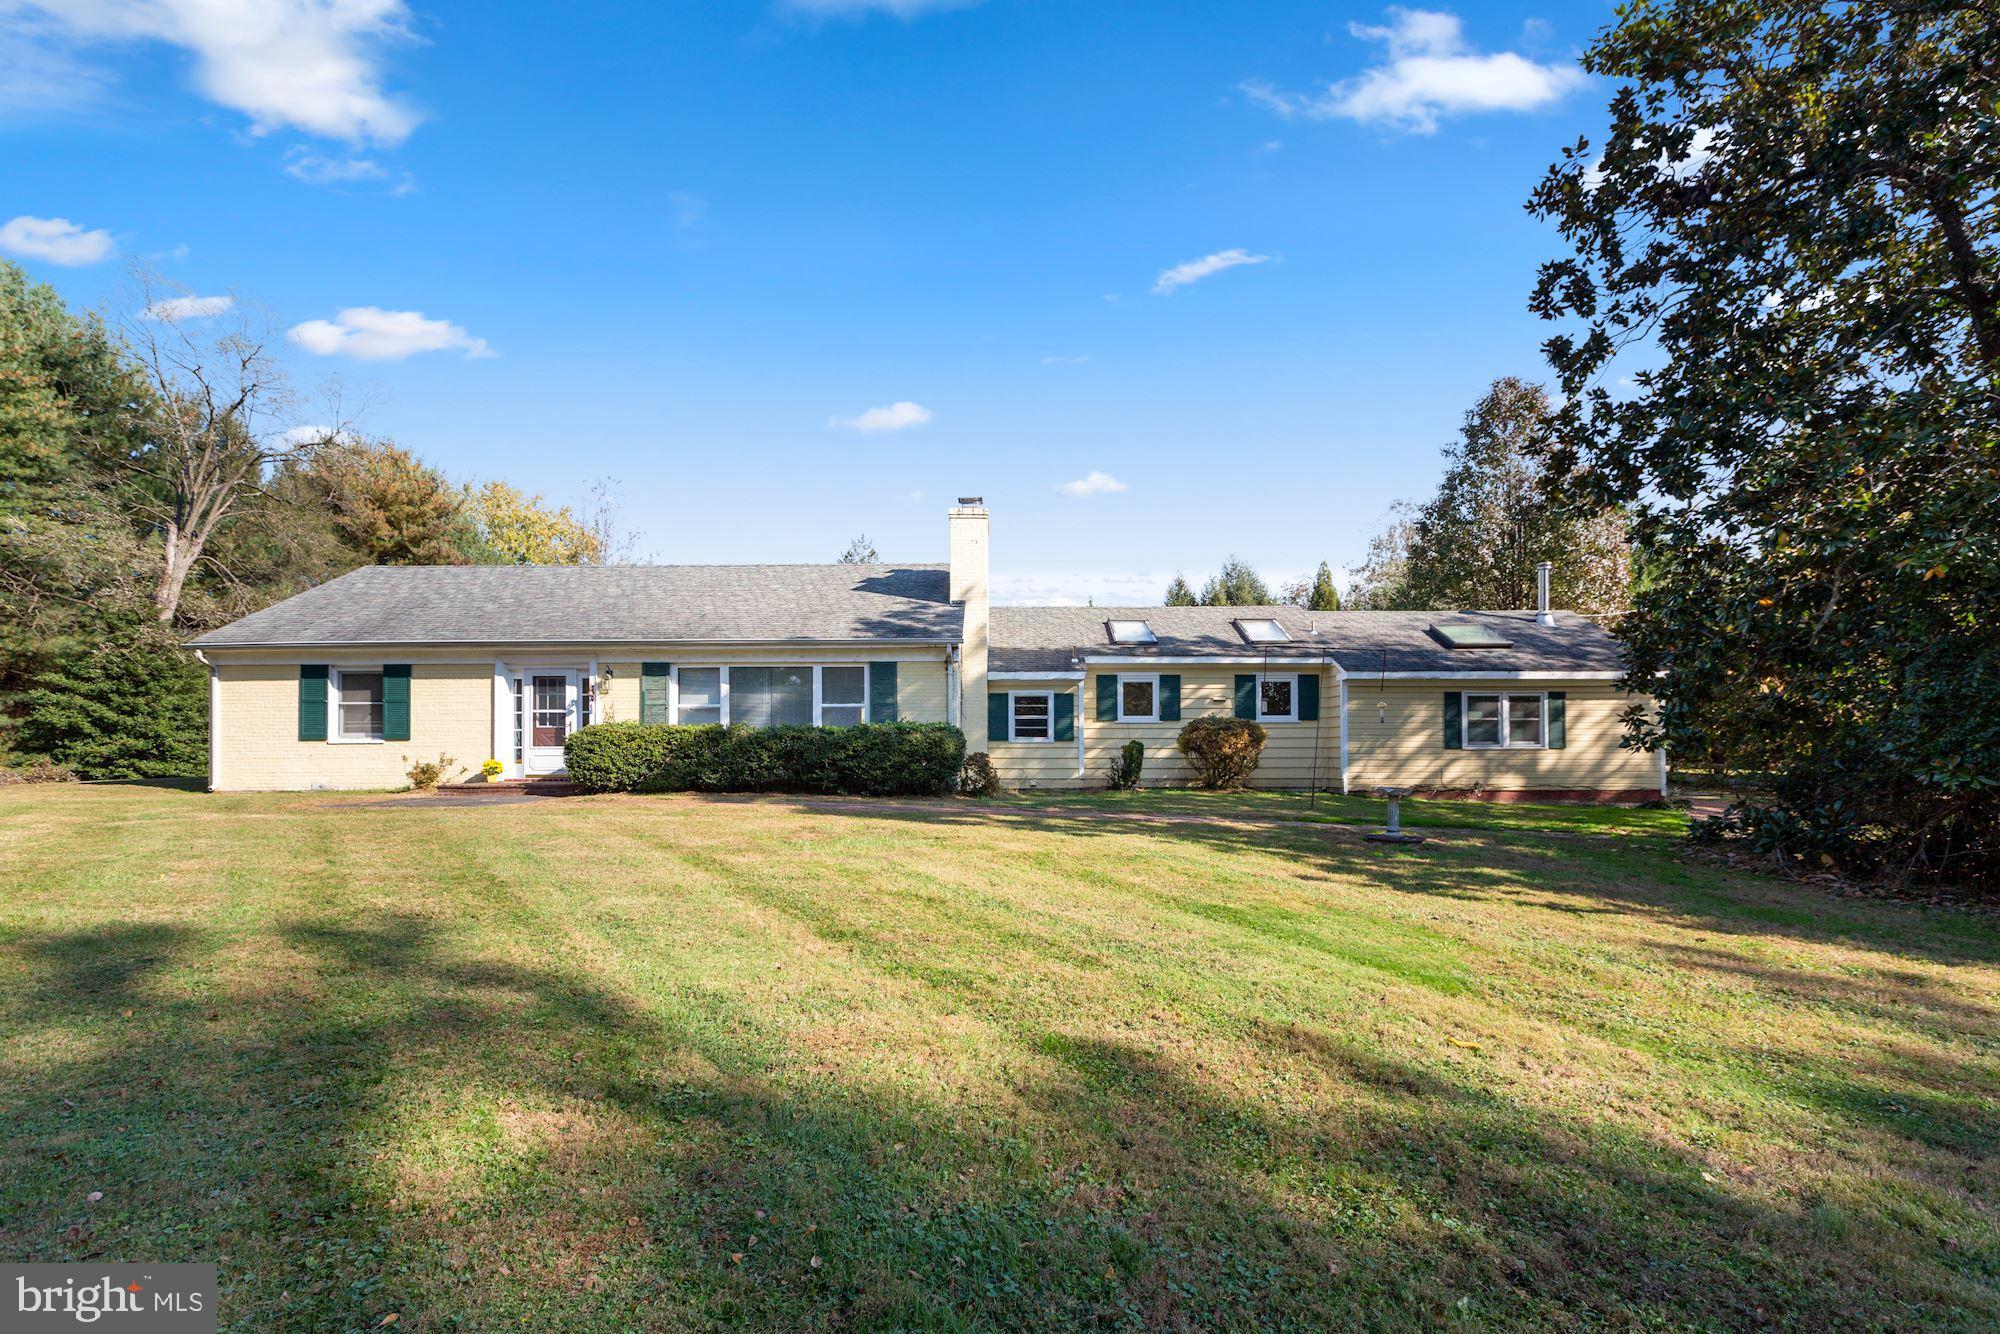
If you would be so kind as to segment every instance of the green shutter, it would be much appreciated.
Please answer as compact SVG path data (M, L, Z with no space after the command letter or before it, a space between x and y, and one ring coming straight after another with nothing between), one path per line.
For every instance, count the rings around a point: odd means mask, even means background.
M988 720L989 742L1005 742L1011 739L1010 696L1005 692L989 692L989 715Z
M1549 692L1547 696L1546 743L1549 749L1562 749L1566 747L1566 696L1564 692Z
M411 667L407 664L385 664L382 670L383 688L384 723L383 738L387 741L409 741L411 731Z
M299 667L298 738L302 741L326 741L328 736L328 667L324 665L303 665Z
M868 671L869 693L869 720L878 724L898 721L898 665L895 661L871 662Z
M1177 674L1162 674L1159 679L1159 719L1164 722L1178 722L1181 718L1181 677Z
M670 721L669 690L671 675L671 664L666 662L646 662L641 664L640 703L640 722L651 724L666 724Z
M1459 692L1446 692L1443 697L1443 745L1446 750L1463 749L1463 721L1462 717L1463 695Z
M1256 674L1237 674L1234 679L1234 716L1240 719L1255 720L1257 716L1258 694Z
M1320 681L1316 675L1302 675L1297 678L1297 718L1301 721L1317 721L1319 717L1320 695Z
M1076 697L1072 694L1066 692L1053 695L1053 739L1057 741L1075 741L1075 715Z
M1115 722L1118 715L1118 676L1101 674L1096 678L1095 717L1098 722Z

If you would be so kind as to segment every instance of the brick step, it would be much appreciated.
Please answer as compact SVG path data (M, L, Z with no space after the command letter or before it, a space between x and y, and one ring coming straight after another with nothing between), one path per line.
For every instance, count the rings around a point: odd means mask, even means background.
M442 784L437 788L438 794L449 796L510 795L529 796L565 796L574 794L577 790L574 784L563 778L526 778L484 782Z

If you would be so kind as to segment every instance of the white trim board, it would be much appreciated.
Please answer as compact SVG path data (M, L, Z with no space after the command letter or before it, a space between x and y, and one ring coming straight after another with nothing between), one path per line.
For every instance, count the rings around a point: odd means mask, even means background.
M1546 680L1553 681L1604 680L1613 681L1623 679L1626 673L1613 671L1487 671L1355 672L1352 679L1359 683L1380 679L1399 680L1432 679L1457 680Z

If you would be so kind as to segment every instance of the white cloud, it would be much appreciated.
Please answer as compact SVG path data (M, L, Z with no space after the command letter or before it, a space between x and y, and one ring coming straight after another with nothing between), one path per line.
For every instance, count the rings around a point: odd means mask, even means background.
M874 407L852 418L832 418L828 425L864 432L896 431L927 424L934 418L930 409L911 401L899 401L889 405Z
M383 165L372 159L356 157L332 158L315 153L303 147L296 146L286 151L283 171L296 179L314 185L348 184L386 179L389 173Z
M1082 478L1063 483L1056 488L1063 493L1075 497L1088 497L1101 494L1121 492L1128 490L1127 484L1112 476L1099 470L1092 470Z
M1162 272L1156 280L1152 290L1155 294L1167 295L1179 288L1221 271L1237 266L1262 264L1273 258L1268 255L1250 253L1240 248L1233 248L1177 265Z
M110 257L115 250L111 233L103 229L87 230L64 218L42 218L20 215L0 225L0 251L63 266L77 266L97 263Z
M781 0L781 8L797 13L819 17L863 17L872 13L882 13L906 20L911 20L933 12L973 7L982 0Z
M447 321L428 319L421 312L384 310L378 307L368 306L342 309L333 320L310 320L289 330L290 340L317 355L344 355L363 360L400 360L419 353L459 350L469 359L496 356L486 341Z
M1333 83L1317 94L1286 93L1261 80L1239 85L1246 97L1283 117L1320 120L1340 118L1427 134L1435 132L1442 117L1457 114L1499 111L1526 111L1549 105L1588 81L1580 70L1567 63L1541 63L1515 52L1479 53L1466 44L1462 22L1455 14L1391 7L1387 26L1350 24L1350 33L1361 40L1385 44L1387 60L1356 77Z
M406 138L422 118L407 102L383 91L381 64L385 46L412 38L405 0L0 0L0 7L21 22L34 22L36 38L46 51L61 43L157 42L179 48L194 56L194 82L203 97L248 116L257 134L286 126L337 139L395 144Z
M143 314L148 318L163 322L170 322L213 317L227 312L235 306L234 298L226 295L214 296L189 296L160 299L147 306Z
M1045 365L1076 365L1085 363L1091 360L1091 354L1082 354L1080 355L1046 355L1041 358L1041 363Z
M1700 127L1691 134L1686 154L1678 159L1671 159L1663 152L1655 163L1655 169L1660 175L1676 181L1686 181L1700 172L1715 156L1721 131L1713 127ZM1594 192L1604 181L1603 159L1601 154L1583 172L1581 183L1585 191Z

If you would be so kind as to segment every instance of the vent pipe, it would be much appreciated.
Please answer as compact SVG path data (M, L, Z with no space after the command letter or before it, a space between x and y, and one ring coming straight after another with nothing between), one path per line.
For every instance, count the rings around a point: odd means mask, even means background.
M1537 564L1537 622L1544 626L1551 627L1555 626L1555 618L1550 603L1550 583L1552 563L1548 561L1543 561Z

